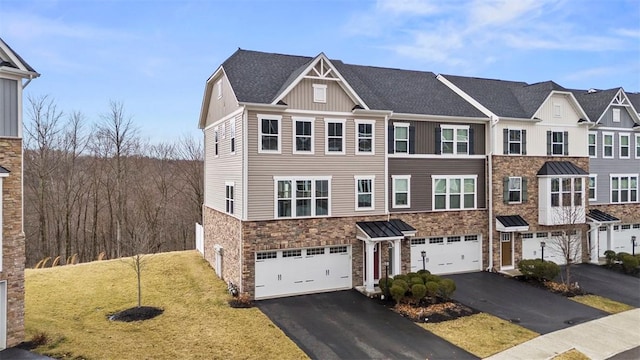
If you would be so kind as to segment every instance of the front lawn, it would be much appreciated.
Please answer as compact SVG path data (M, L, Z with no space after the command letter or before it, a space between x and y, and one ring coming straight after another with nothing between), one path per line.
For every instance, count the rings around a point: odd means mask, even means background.
M632 306L599 296L595 295L585 295L581 296L576 296L569 299L601 310L609 313L613 314L629 310L634 309Z
M150 320L126 323L107 320L108 315L137 305L136 278L131 266L122 259L36 270L26 270L26 288L25 321L27 341L35 337L48 340L47 344L37 347L35 351L59 358L160 359L268 358L289 359L307 358L305 354L257 308L235 309L229 306L226 284L215 276L213 271L196 251L157 254L150 256L142 276L142 305L155 306L165 310L162 314Z

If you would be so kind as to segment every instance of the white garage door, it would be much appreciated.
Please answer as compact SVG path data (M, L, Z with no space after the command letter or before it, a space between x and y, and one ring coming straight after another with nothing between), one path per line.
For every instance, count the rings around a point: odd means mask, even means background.
M351 246L332 246L330 247L323 247L257 252L255 266L255 299L261 299L335 290L348 289L352 287L351 270Z
M539 232L537 233L526 233L522 234L522 259L540 259L542 255L541 242L544 241L546 245L544 251L544 260L553 262L559 265L563 265L566 264L564 254L560 247L560 233L556 232ZM572 236L571 246L577 246L576 250L571 253L577 253L574 263L581 263L581 249L582 245L580 239L580 233Z
M433 274L444 274L466 272L478 271L482 270L481 253L481 235L467 235L465 236L433 237L427 238L415 238L411 240L411 271L416 272L423 268L423 259L421 255L422 251L426 252L424 267Z
M614 226L614 230L613 234L614 240L614 248L613 250L617 253L621 252L632 253L632 246L631 237L636 236L636 244L635 254L639 253L640 247L637 245L640 244L640 224L624 224ZM605 247L606 245L606 232L605 234Z

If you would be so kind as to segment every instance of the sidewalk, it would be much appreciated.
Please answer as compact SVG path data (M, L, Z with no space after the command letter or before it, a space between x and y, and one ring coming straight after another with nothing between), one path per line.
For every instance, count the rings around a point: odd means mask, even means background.
M519 360L550 359L557 355L574 348L594 360L603 360L630 349L640 346L640 308L638 308L587 322L540 336L529 341L487 358L487 360Z

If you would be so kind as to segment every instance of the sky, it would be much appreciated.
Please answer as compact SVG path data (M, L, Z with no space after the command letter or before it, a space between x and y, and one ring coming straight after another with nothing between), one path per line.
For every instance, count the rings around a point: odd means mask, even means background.
M237 48L314 57L322 51L330 58L353 64L430 71L437 73L531 82L552 80L565 87L582 89L623 87L628 92L640 92L640 0L366 0L194 0L0 0L0 37L42 75L25 88L25 96L50 96L65 114L80 110L90 123L100 122L100 115L107 113L110 101L121 102L142 136L153 143L175 141L182 135L203 136L197 128L206 80Z

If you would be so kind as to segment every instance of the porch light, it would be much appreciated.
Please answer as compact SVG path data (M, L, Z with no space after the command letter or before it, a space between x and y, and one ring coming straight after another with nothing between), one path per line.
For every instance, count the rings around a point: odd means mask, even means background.
M423 265L423 270L426 270L426 266L425 262L426 256L426 251L424 250L422 251L421 252L422 259Z
M540 243L541 249L541 259L544 263L544 249L546 245L546 242L545 241L541 241Z
M632 237L631 235L632 249L632 255L635 256L636 237L634 234Z

